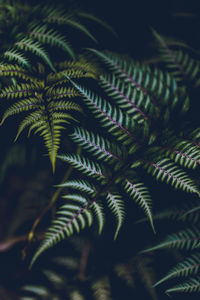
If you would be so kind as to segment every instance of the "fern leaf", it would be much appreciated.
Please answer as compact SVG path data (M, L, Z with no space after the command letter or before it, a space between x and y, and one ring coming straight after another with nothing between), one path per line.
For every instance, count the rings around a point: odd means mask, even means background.
M177 233L175 233L168 235L164 241L157 245L151 248L149 248L143 251L144 252L148 252L160 249L167 248L177 248L181 249L184 248L188 250L189 249L193 249L197 247L199 247L199 240L200 230L196 227L192 227L194 228L187 228Z
M152 111L152 103L151 103L148 98L147 101L144 101L144 97L143 93L138 93L138 91L130 86L127 86L119 80L113 74L112 78L111 76L100 76L100 81L102 86L108 94L110 97L111 95L113 99L117 101L117 103L121 109L126 109L127 113L134 117L134 119L138 120L139 121L144 119L148 119L148 116L142 111L140 107L144 107L146 111L148 106L150 111L151 109Z
M49 230L45 235L44 239L42 243L32 259L31 266L40 255L49 248L56 244L66 236L71 236L74 232L74 228L78 232L80 231L80 227L83 229L86 225L86 220L89 227L92 225L93 219L91 211L87 208L93 203L87 201L87 199L82 196L76 195L68 195L64 198L73 199L74 204L64 204L56 214L61 215L55 220L54 220L52 225Z
M166 290L166 293L169 294L176 292L190 292L188 293L195 292L199 292L200 290L200 277L198 276L194 278L191 278L188 280L182 283L171 288Z
M155 232L154 226L153 224L152 207L151 209L152 204L152 201L148 190L147 187L145 187L143 183L133 183L127 179L126 179L124 188L127 193L132 197L134 201L139 204L139 206L143 209L149 220L153 230Z
M16 47L20 49L21 50L25 50L29 51L38 56L42 58L42 59L50 68L53 72L56 72L56 70L47 54L39 42L35 42L30 39L26 38L25 38L20 41L15 43Z
M169 159L165 158L158 161L158 162L145 165L144 167L147 168L147 172L152 174L152 175L156 177L156 179L160 181L164 181L172 186L176 189L181 189L188 192L193 193L199 194L198 188L195 185L186 172L181 169Z
M4 64L2 65L0 65L0 76L2 76L15 77L20 78L26 81L34 81L33 77L23 68L15 64L16 65L8 64L9 65Z
M12 49L10 50L8 50L3 53L3 55L8 61L15 62L22 66L23 67L30 68L30 63L27 58L23 56L24 55L16 50Z
M67 162L85 174L89 176L96 177L97 179L100 178L105 178L105 177L99 164L79 155L71 154L73 155L60 155L57 157L66 162Z
M199 272L200 264L200 253L195 253L197 254L194 254L189 257L188 257L179 263L169 271L167 275L166 275L154 285L154 287L162 283L167 280L169 280L176 277L186 277L190 275L195 275Z
M93 21L96 23L100 24L101 25L107 29L116 36L117 36L117 35L113 28L104 21L103 21L97 17L87 12L83 11L77 11L77 15L81 17L81 18L85 18Z
M181 165L181 166L194 169L200 164L200 152L198 148L198 147L187 141L183 140L179 140L175 139L175 141L169 141L169 149L166 154L170 156L170 158Z
M28 98L30 99L23 100L9 107L4 114L1 121L0 125L2 125L7 118L12 115L17 114L21 112L30 110L39 108L38 107L38 100L34 98Z
M98 118L104 127L108 127L108 132L110 132L114 135L118 137L119 140L124 140L130 139L131 135L131 134L127 128L132 127L133 127L133 122L130 122L130 120L128 116L123 114L122 111L113 106L110 105L107 101L96 95L92 92L89 90L78 85L73 81L69 79L72 84L80 93L84 98L85 101L88 106L92 111L94 114L96 118ZM66 75L65 76L68 78Z
M63 187L70 188L84 192L90 195L93 195L95 192L95 187L87 181L83 180L69 180L59 185L56 186L61 187Z
M97 219L99 228L98 233L101 234L104 226L105 220L103 219L105 219L103 211L103 209L102 205L94 201L93 203L92 201L91 207L94 211L94 213Z
M29 36L35 39L43 44L49 44L52 46L57 46L59 47L69 54L70 57L74 59L75 57L75 56L74 52L69 44L66 40L65 37L55 30L54 29L50 29L48 30L46 25L42 25L44 26L40 26L34 27L34 29L33 30L29 32Z
M114 239L116 239L123 223L125 215L124 203L123 202L121 195L118 194L108 193L107 196L108 205L113 213L116 217L117 221L117 227L115 232Z
M113 155L112 151L114 148L108 140L97 134L90 132L85 129L77 127L76 127L71 135L73 141L77 143L84 149L93 154L97 159L102 160L106 162L108 161L113 162L113 160L119 160L119 156L118 158L115 153Z
M21 83L23 84L18 84L15 86L9 86L3 89L0 94L0 98L14 99L21 97L34 97L34 93L36 92L39 87L35 86L34 86L31 84L25 83Z
M177 81L181 81L182 79L186 79L192 82L194 82L195 86L199 86L200 81L195 78L199 78L197 76L200 71L200 62L190 57L188 53L184 53L183 49L176 50L172 50L169 46L166 40L154 30L152 29L153 34L156 39L157 40L160 47L161 55L161 56L173 75L174 75Z

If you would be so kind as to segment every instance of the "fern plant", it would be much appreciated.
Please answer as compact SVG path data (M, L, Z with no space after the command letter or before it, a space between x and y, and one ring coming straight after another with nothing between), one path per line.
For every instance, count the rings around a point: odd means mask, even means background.
M173 248L182 253L182 257L177 264L170 269L161 279L154 284L154 287L164 283L173 279L174 283L178 280L176 285L173 286L166 289L166 294L176 293L180 293L199 292L200 290L199 270L200 264L200 251L199 253L200 241L199 236L200 236L198 204L198 201L184 207L179 206L177 209L169 208L167 214L164 212L158 214L160 220L162 221L167 218L171 221L174 220L178 223L180 223L183 228L180 230L167 235L161 242L154 246L143 251L144 252L148 252L158 250L171 249Z
M95 79L97 75L97 70L94 64L90 64L82 57L81 57L75 61L68 61L62 62L57 65L58 73L48 73L45 69L43 65L39 64L31 73L22 68L17 65L2 65L0 68L0 76L5 79L13 77L17 80L13 84L12 82L1 90L0 97L3 101L4 99L15 101L13 105L9 105L2 117L1 126L7 118L20 113L24 113L25 117L20 124L15 141L24 129L29 128L28 136L33 131L41 135L48 151L53 171L55 170L55 163L60 141L61 131L72 121L76 121L75 116L69 113L70 111L80 112L82 111L81 107L72 100L79 95L79 94L62 75L64 72L73 78L91 78Z
M52 71L55 71L55 63L61 56L63 61L67 55L70 58L75 58L75 52L71 43L74 37L67 38L72 35L69 29L73 32L73 28L90 39L96 42L96 39L84 23L84 20L90 20L103 26L110 30L113 30L102 21L96 17L86 12L75 9L66 9L66 6L57 4L56 6L50 3L46 4L43 2L37 5L32 5L27 1L14 1L7 0L0 3L1 8L0 17L0 38L1 46L0 50L1 56L1 62L16 64L26 68L31 68L36 58L49 66ZM55 60L55 50L57 53Z
M138 285L142 285L144 295L151 299L156 300L157 296L155 291L152 287L154 272L152 266L152 257L149 255L133 255L119 260L113 259L113 253L100 254L97 244L97 240L95 239L96 244L90 240L78 237L67 242L64 254L61 251L50 260L50 264L43 261L38 270L33 270L31 275L25 281L19 292L19 299L68 299L72 300L77 299L99 300L104 299L108 300L115 299L131 299L137 294ZM95 247L95 254L91 249ZM103 263L107 259L108 265ZM112 260L110 256L112 254Z
M110 70L109 74L101 75L99 81L107 95L99 95L95 92L77 83L66 74L65 76L76 90L82 97L87 107L98 121L96 131L83 127L75 127L71 137L73 141L83 148L83 155L68 154L58 155L59 158L79 171L75 177L61 185L71 190L63 197L66 202L57 212L57 218L53 221L33 259L32 263L46 250L65 238L93 223L93 216L96 216L100 234L104 225L104 207L109 207L116 219L116 229L114 238L116 238L125 218L126 204L126 199L131 198L143 209L149 220L154 231L151 194L145 179L149 175L157 180L168 184L172 187L195 195L199 198L199 189L197 184L186 169L196 169L200 162L200 153L197 145L199 129L196 129L196 139L189 140L193 132L188 130L188 136L183 136L182 127L178 125L184 113L188 111L189 105L189 99L184 88L179 86L173 76L156 68L152 70L147 66L109 52L100 52L96 50L89 50L100 58ZM175 114L178 126L175 131L172 122Z

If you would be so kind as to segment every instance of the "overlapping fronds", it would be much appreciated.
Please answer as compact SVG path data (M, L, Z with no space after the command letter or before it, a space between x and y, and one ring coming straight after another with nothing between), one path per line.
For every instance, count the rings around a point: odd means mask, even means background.
M196 252L198 253L193 254L189 257L185 258L184 261L180 262L167 273L169 274L166 275L153 286L156 286L162 283L167 280L169 280L176 277L187 277L191 275L195 275L198 274L200 266L200 253Z
M200 230L198 227L194 226L194 227L184 229L179 232L175 233L173 233L167 236L164 241L157 245L144 251L145 252L147 252L161 249L166 248L177 248L182 249L184 248L188 250L191 249L199 248L200 246L199 238Z
M0 15L2 20L8 20L0 23L0 38L1 44L0 51L2 59L5 62L17 63L19 65L23 67L30 68L33 66L33 61L42 61L49 66L52 71L55 71L54 62L59 61L59 57L66 55L70 58L75 58L75 52L72 45L75 43L75 38L71 34L72 28L73 28L82 35L96 42L97 41L89 28L87 27L91 22L99 24L112 32L111 27L101 20L89 13L76 9L69 9L68 6L47 4L48 6L42 2L38 5L33 6L27 0L23 4L18 1L14 3L10 3L10 1L5 1L5 3L1 5L1 10ZM55 61L54 52L55 50L60 52ZM84 45L80 43L80 47Z
M91 225L95 215L101 234L104 224L104 208L108 207L116 219L115 239L124 221L127 202L127 198L132 199L143 209L154 231L151 194L142 176L144 172L161 182L169 184L173 188L199 196L199 187L193 180L188 172L180 167L197 168L200 150L188 140L176 136L183 136L182 132L174 132L171 127L171 117L170 112L178 106L183 111L188 111L188 94L183 95L173 78L168 72L166 76L161 71L136 63L128 58L121 57L112 53L90 50L102 60L109 69L109 74L102 75L99 80L104 92L104 96L84 87L65 74L65 79L69 81L75 90L82 96L84 103L98 122L96 131L82 126L75 127L71 137L73 141L82 147L83 151L81 155L70 154L60 155L59 158L76 169L78 175L61 186L69 188L68 194L64 196L66 203L58 211L58 216L53 222L33 259L32 264L41 253L66 237L78 232L87 225ZM153 126L159 126L160 134L152 133ZM161 116L155 112L168 112ZM183 115L176 113L176 120ZM196 233L185 231L189 236ZM171 142L166 146L167 139ZM139 100L137 91L140 91ZM164 139L162 136L163 129Z
M165 38L160 35L154 30L152 30L154 36L157 42L157 46L159 47L162 61L163 61L167 64L166 65L178 82L180 82L184 80L190 81L194 86L194 87L198 87L200 83L199 77L200 71L200 61L190 55L189 50L184 47L181 47L181 42L180 45L176 42L172 42L169 44L166 38Z
M124 299L124 294L127 298L134 297L135 293L140 290L141 283L144 289L144 294L148 299L157 300L156 290L152 288L155 276L152 264L152 258L148 255L131 255L131 257L122 257L120 261L114 257L113 252L104 254L98 247L99 244L90 240L82 238L80 236L69 240L63 254L58 254L52 258L48 262L42 261L40 265L36 270L32 269L32 276L28 278L21 288L19 300L28 299L44 299L48 300L52 299L65 300L63 299L76 300L112 300L116 299L116 294L119 300ZM89 249L89 257L85 259L85 269L82 268L82 255ZM98 252L98 260L94 259L94 254L90 251L91 247L95 250L95 256ZM89 264L92 259L93 265ZM107 264L104 263L106 258Z
M77 112L81 112L82 110L78 104L71 100L81 94L68 82L61 80L61 73L64 72L75 78L79 78L90 77L94 78L97 73L95 66L93 67L80 57L80 66L78 61L62 63L61 66L60 72L53 74L55 73L46 74L44 68L40 65L31 76L26 70L25 70L17 65L1 65L0 70L0 76L6 78L17 77L17 83L5 87L1 90L0 97L2 99L9 99L14 100L14 103L7 108L3 115L1 125L9 117L23 112L25 116L19 126L16 138L16 140L24 129L29 128L29 135L32 131L41 135L47 148L52 165L53 171L55 168L55 162L60 143L61 131L66 128L71 121L76 121L75 117L71 113L72 111Z
M178 216L178 219L187 224L184 229L181 230L168 235L163 241L156 245L142 252L146 252L163 249L167 249L174 248L178 251L183 251L183 258L167 272L167 274L154 284L154 288L155 287L167 281L173 279L173 283L177 279L178 284L171 287L166 290L167 294L183 292L187 293L190 292L199 292L200 283L198 273L199 275L200 261L200 251L199 253L200 244L199 213L195 214L195 207L192 209L186 207L181 210L181 208L177 209L177 211L174 211L174 215L168 213L168 216L173 218ZM166 216L164 212L158 216L162 221ZM190 254L186 255L186 250ZM190 224L188 227L188 223Z

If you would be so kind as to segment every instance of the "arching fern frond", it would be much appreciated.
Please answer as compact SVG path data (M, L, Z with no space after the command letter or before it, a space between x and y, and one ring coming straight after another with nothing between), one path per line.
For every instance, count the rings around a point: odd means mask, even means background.
M161 58L166 64L166 65L170 71L176 79L179 82L183 80L187 80L194 84L195 87L199 86L200 82L199 78L200 70L200 61L191 57L191 56L187 51L186 53L186 49L181 48L175 49L172 48L173 44L172 45L168 45L167 40L156 32L156 31L152 29L153 34L155 38L160 49L161 57Z
M147 168L147 172L152 174L152 175L156 177L157 180L165 182L169 184L175 188L176 189L181 189L188 192L193 193L197 193L199 196L199 191L197 187L190 177L188 176L186 172L181 169L174 163L169 159L168 158L164 158L156 162L152 163L148 163L143 167Z
M78 104L68 100L77 97L80 95L69 83L66 86L66 83L60 82L59 77L49 74L46 75L45 70L39 66L35 71L35 74L29 75L26 70L14 65L2 65L0 69L0 76L10 78L14 76L18 79L18 83L14 85L10 85L1 90L0 98L7 99L14 99L15 101L5 112L1 121L1 126L9 116L18 114L22 112L27 114L23 121L20 123L16 138L17 139L23 130L28 127L29 129L29 135L32 131L36 134L40 134L44 141L49 154L53 170L54 172L57 153L59 147L61 135L61 131L64 130L69 123L77 120L71 113L72 111L80 113L82 110ZM86 63L86 70L81 60L81 64L80 66L84 74L83 77L90 77L90 73L93 67L88 67L89 63ZM70 67L69 71L70 75L73 68L73 63L69 63ZM76 68L78 68L78 61L76 61ZM67 66L64 72L68 73ZM51 77L50 82L46 79ZM86 72L89 68L89 74Z
M80 156L72 153L58 156L63 161L77 169L76 176L61 186L69 188L69 192L64 198L70 200L65 207L59 210L61 217L56 218L47 232L46 236L34 257L32 263L47 249L76 231L78 232L88 224L86 212L91 216L95 213L100 233L104 224L104 214L103 210L105 206L111 209L111 213L116 217L116 223L115 239L125 219L125 212L127 203L126 199L131 198L142 208L154 231L151 195L143 173L147 173L159 181L170 185L174 188L199 196L199 187L192 179L190 174L179 166L180 160L176 157L168 157L166 146L166 140L172 141L167 146L181 150L189 157L181 165L190 167L189 156L195 160L199 155L198 147L194 146L192 153L188 152L189 146L194 145L183 138L183 131L175 134L171 126L172 116L170 112L179 107L181 112L185 100L176 82L169 74L165 76L160 72L138 63L134 64L132 60L123 58L111 53L98 52L97 55L101 57L113 71L109 76L100 77L99 81L104 90L102 95L77 83L69 75L64 73L64 77L81 96L88 109L97 120L96 131L86 127L75 127L71 137L84 151ZM169 237L169 241L163 242L158 248L176 245L192 249L198 245L197 237L199 231L192 229L175 236ZM135 117L135 110L131 110L126 104L135 103L136 99L132 99L128 102L126 98L135 88L141 91L141 107L147 119L142 114L140 118ZM157 106L158 111L167 112L168 118L152 114L148 105L151 101L152 113ZM101 83L106 78L116 89ZM152 131L157 125L160 130L158 135ZM165 86L171 86L172 81L175 85L169 88L165 95ZM176 113L177 122L181 118L181 114ZM147 94L152 100L147 100ZM165 99L162 103L162 94ZM189 108L185 105L185 111ZM159 100L154 102L153 98ZM66 220L63 214L67 216ZM161 89L157 89L160 85Z
M166 281L176 277L187 277L191 275L195 275L198 274L200 266L200 253L196 253L186 258L182 261L180 262L167 273L169 274L166 275L154 285L154 287Z
M111 31L111 27L101 20L89 13L76 9L66 8L66 6L57 4L56 6L51 4L44 5L44 3L32 6L28 1L25 1L22 6L20 2L6 4L7 3L2 4L1 11L1 19L3 20L7 19L10 22L2 22L0 36L1 41L4 41L3 45L0 50L2 57L5 62L17 63L23 67L32 68L35 62L38 62L38 58L50 67L51 70L55 71L54 61L62 61L65 53L70 58L75 58L75 53L70 43L74 44L73 35L70 30L70 35L71 37L69 42L69 31L73 26L81 35L85 35L94 42L97 42L89 27L91 27L91 23L97 23ZM54 49L62 50L55 60L54 55ZM79 44L81 48L85 44L80 42L83 39L79 39ZM83 18L86 22L82 22ZM30 61L34 61L33 65Z
M169 294L176 292L176 293L185 292L189 293L194 292L199 292L200 290L200 277L198 276L194 278L192 278L182 283L171 288L166 290L166 293Z
M164 241L157 245L147 249L142 252L147 252L165 248L177 248L182 249L184 248L188 250L189 249L194 249L198 247L199 249L200 245L199 240L200 231L198 227L190 227L192 228L187 228L177 233L175 233L168 235Z

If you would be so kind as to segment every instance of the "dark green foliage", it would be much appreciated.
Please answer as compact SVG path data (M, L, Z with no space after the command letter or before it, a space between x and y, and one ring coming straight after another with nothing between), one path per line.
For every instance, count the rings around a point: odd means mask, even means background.
M102 21L96 17L86 12L75 9L70 9L65 5L54 5L50 3L46 4L45 1L33 6L27 1L16 1L14 2L7 0L0 2L1 9L0 14L0 45L1 61L14 63L16 63L25 68L32 68L34 60L41 60L50 67L51 71L56 71L54 62L59 61L59 56L63 58L63 54L69 58L75 58L75 53L71 42L76 43L75 38L72 37L68 42L69 33L69 29L75 29L75 32L79 32L95 42L97 41L85 24L84 20L90 20L103 26L109 30L113 30ZM54 51L61 49L61 56L58 54L55 60Z
M133 298L135 294L134 289L137 288L136 284L143 286L144 294L150 299L157 300L157 296L155 291L152 287L155 275L152 266L152 257L148 255L133 255L116 261L108 254L99 256L100 251L94 241L78 237L74 239L69 240L66 247L63 255L59 254L50 259L48 263L43 261L37 270L32 269L32 278L25 281L21 289L19 299L49 299L90 300L109 300L116 299L120 300L125 298L129 299ZM91 250L95 247L95 255ZM98 255L98 260L94 257ZM106 259L107 263L103 263Z
M63 80L62 75L64 71L67 74L72 78L84 78L88 77L96 79L97 71L94 65L89 64L87 61L80 57L80 59L75 61L67 61L57 65L58 72L56 74L52 73L47 73L42 65L38 65L32 74L17 65L4 65L0 67L0 76L4 78L16 77L17 83L10 85L1 90L0 97L2 99L15 100L14 104L9 105L2 118L1 125L10 116L25 112L26 114L18 129L16 140L22 131L28 127L29 129L28 136L33 131L40 134L43 137L45 145L48 151L53 170L54 172L57 153L59 148L61 131L69 124L71 120L76 121L72 114L67 113L70 111L82 111L81 107L73 101L71 99L79 96L79 93L71 86L67 80Z
M173 77L168 73L164 73L154 67L152 71L148 66L137 63L128 58L121 57L115 54L90 50L106 64L109 70L109 75L101 75L99 80L107 96L98 95L90 89L78 84L66 74L65 75L77 92L82 96L86 106L97 120L102 129L97 127L96 132L84 127L76 127L71 135L73 141L83 148L84 152L80 155L72 154L59 155L60 159L77 169L80 175L64 183L63 187L69 187L70 191L63 197L68 200L57 212L58 216L53 222L33 259L32 264L40 254L66 237L70 236L93 223L93 216L96 216L100 234L103 228L105 215L103 211L105 207L109 207L116 219L116 237L124 221L126 209L126 199L131 198L144 210L154 231L152 211L152 205L151 194L145 180L146 173L159 181L169 184L173 188L200 196L198 187L186 169L196 169L199 163L200 152L198 146L184 137L182 129L177 126L175 131L171 125L173 120L173 112L176 111L176 121L180 122L182 115L188 111L189 100L186 92L182 93L184 87L179 87ZM188 235L196 235L191 230ZM154 131L157 125L160 131ZM138 102L138 92L141 98ZM192 134L189 129L188 135Z

